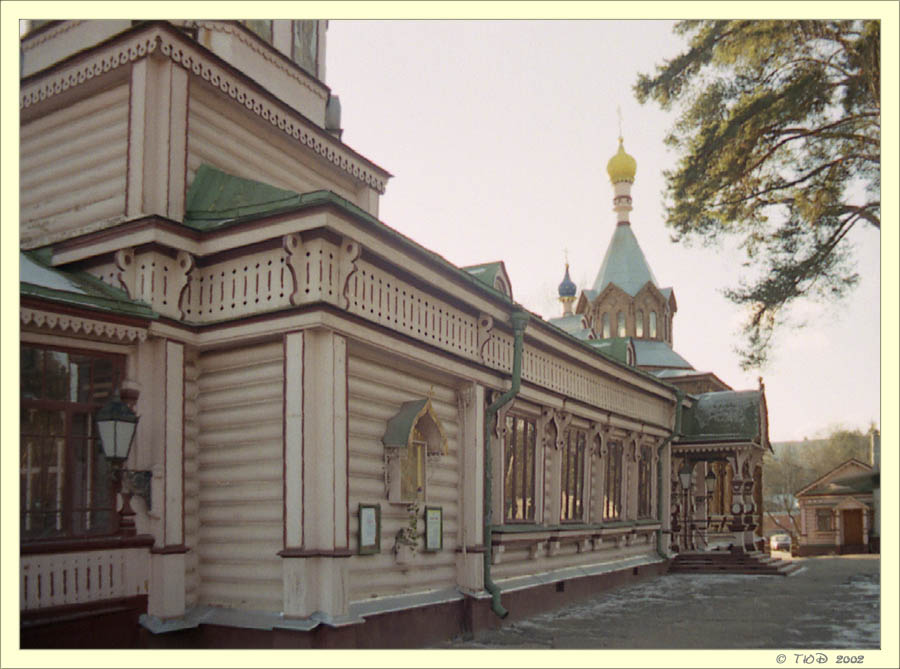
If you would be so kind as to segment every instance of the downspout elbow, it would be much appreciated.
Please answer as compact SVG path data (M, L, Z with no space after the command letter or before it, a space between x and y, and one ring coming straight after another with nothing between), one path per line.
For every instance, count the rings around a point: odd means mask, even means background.
M491 577L492 541L492 485L491 426L498 411L518 394L521 386L521 367L524 344L524 332L530 317L526 311L514 311L510 318L514 334L514 348L513 365L510 389L488 406L485 412L483 445L484 451L484 474L483 531L485 550L483 557L483 568L484 586L491 596L491 610L502 619L507 617L509 612L502 605L500 599L500 590Z

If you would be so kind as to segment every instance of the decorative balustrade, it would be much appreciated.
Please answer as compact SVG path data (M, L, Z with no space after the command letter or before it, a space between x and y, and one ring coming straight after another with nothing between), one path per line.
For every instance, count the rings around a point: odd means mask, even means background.
M124 548L71 553L54 553L23 555L20 559L20 610L24 611L64 605L81 604L131 596L147 594L147 582L149 578L149 555L146 548Z
M247 254L199 263L184 251L174 257L155 248L136 253L126 248L116 254L115 263L96 267L91 271L102 280L126 289L131 297L144 300L164 316L199 325L271 312L322 301L412 338L508 374L512 371L513 337L496 329L490 315L468 312L360 257L360 247L356 242L344 238L339 245L321 237L304 241L297 233L283 236L280 244L251 250ZM671 406L664 400L647 395L595 372L589 366L558 357L547 351L526 345L523 357L523 379L601 409L664 425L670 420Z

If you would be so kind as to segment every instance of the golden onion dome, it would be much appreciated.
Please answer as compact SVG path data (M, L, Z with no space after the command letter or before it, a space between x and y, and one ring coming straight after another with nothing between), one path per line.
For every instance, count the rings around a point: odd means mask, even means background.
M636 162L634 158L625 152L623 144L623 138L619 136L619 145L617 153L610 159L607 165L607 169L611 182L615 183L624 181L633 183L636 172Z

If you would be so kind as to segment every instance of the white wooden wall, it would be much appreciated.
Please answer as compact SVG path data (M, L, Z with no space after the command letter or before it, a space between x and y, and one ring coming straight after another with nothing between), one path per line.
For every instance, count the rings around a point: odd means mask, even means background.
M283 465L282 442L283 382L283 347L280 339L276 342L242 347L232 351L203 353L199 359L199 432L197 440L199 447L199 603L252 610L282 611L282 565L277 553L283 546Z
M199 588L199 558L197 549L199 541L199 464L198 459L199 453L198 438L199 434L198 419L198 368L196 351L189 347L185 347L184 448L184 524L185 545L190 549L185 557L185 604L187 608L198 604Z
M84 229L98 229L103 221L124 215L125 209L129 86L125 83L41 117L22 126L20 132L20 232L23 244L27 246L29 239L56 240Z
M459 465L459 413L455 390L396 370L390 366L351 356L348 367L350 476L349 499L351 548L355 551L358 545L358 503L376 503L382 505L381 554L356 556L349 558L349 600L356 601L382 596L455 586L455 566L458 530L460 484ZM426 480L426 505L440 505L443 510L443 551L436 553L424 553L424 539L420 539L418 552L410 565L396 565L392 551L395 535L408 521L406 505L388 503L385 492L384 467L384 448L381 441L388 420L396 414L403 402L428 396L431 391L433 406L445 430L448 440L448 454L435 464L430 462ZM418 533L424 532L424 504L418 522Z

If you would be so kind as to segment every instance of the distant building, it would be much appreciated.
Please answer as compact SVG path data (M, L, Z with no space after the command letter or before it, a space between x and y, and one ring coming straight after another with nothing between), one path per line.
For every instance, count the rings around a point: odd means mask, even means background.
M798 555L806 555L878 552L879 534L875 513L875 493L878 488L878 477L872 465L852 459L841 464L797 492L801 530L799 540Z
M91 646L368 647L417 646L493 624L495 615L530 613L627 579L664 572L673 553L724 545L750 550L760 530L761 457L769 442L764 389L734 392L709 372L698 372L673 350L674 292L657 286L627 221L635 163L621 147L609 166L619 224L596 281L571 308L574 284L560 286L568 316L546 322L518 305L502 262L458 268L379 221L377 208L391 174L342 142L339 102L325 83L326 21L68 21L37 24L21 39L20 124L20 602L23 647ZM124 468L102 453L99 416L138 426Z

